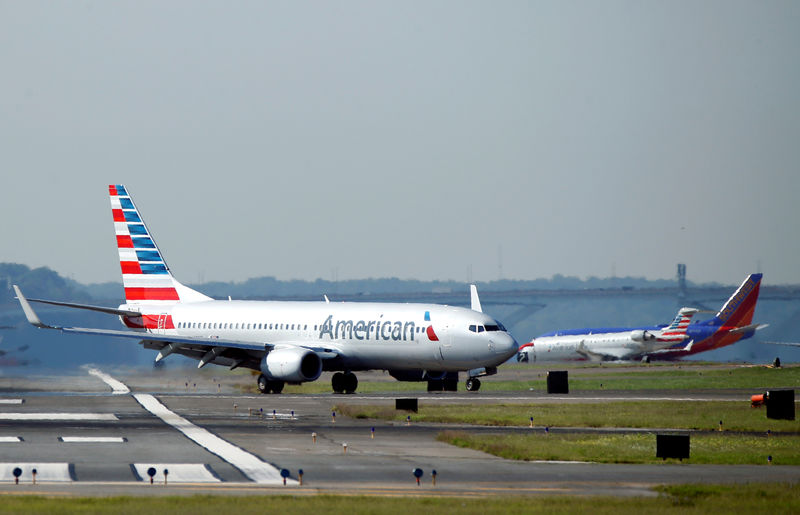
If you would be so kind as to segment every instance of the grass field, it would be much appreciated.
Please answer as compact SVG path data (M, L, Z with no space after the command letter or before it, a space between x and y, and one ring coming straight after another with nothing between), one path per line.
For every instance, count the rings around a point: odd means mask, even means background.
M419 413L411 414L413 421L498 426L529 426L531 417L535 426L564 427L588 427L595 428L608 427L718 430L720 420L724 430L754 432L800 432L800 420L789 421L766 419L765 408L751 408L748 399L743 399L741 403L733 402L694 401L690 402L668 401L638 401L624 402L512 404L426 405L424 400L420 401ZM393 405L352 405L341 403L336 406L337 412L355 418L369 418L400 421L405 420L409 413L395 410Z
M676 365L671 363L648 365L584 365L570 368L570 391L610 390L693 389L752 389L754 394L770 388L800 388L800 365L776 369L762 366L732 365L710 367L704 364L690 363ZM504 391L545 391L547 369L563 369L564 365L555 364L548 367L525 365L502 365L497 376L482 378L481 392ZM357 393L410 392L425 392L428 385L424 382L400 382L390 379L379 381L360 381ZM318 394L331 392L330 382L321 380L300 385L286 385L284 393ZM240 385L241 392L256 393L255 380L247 376ZM460 390L464 390L463 380L459 385Z
M380 514L437 513L479 514L564 513L588 512L602 514L678 513L683 514L706 513L750 513L791 514L800 512L800 489L790 484L747 484L743 485L682 485L657 487L658 495L653 497L633 497L545 496L524 497L509 495L502 498L471 499L446 496L388 498L359 496L287 496L241 497L219 496L167 497L54 498L13 496L3 496L0 505L0 513L93 514L109 513L126 515L160 513L201 515L206 514L233 513L244 515L268 512L272 514L317 513Z
M508 459L532 461L544 460L588 461L602 463L661 463L662 459L656 457L656 434L572 434L548 433L538 430L527 434L500 435L472 434L465 431L442 431L436 439L450 444L482 451ZM690 435L690 458L684 463L701 464L744 464L767 465L768 456L772 457L772 465L800 465L800 436L748 436L703 433Z
M687 389L752 389L757 393L768 388L797 388L800 384L800 366L773 368L761 366L728 366L707 368L700 365L679 365L677 369L674 364L667 365L633 366L605 365L586 366L570 371L569 386L571 391L614 390ZM510 379L517 375L521 377L531 375L531 370L522 365L505 365L503 372L503 380L488 379L482 382L482 390L527 390L531 388L541 391L546 391L546 378L547 370L563 369L564 365L545 368L537 367L536 379Z

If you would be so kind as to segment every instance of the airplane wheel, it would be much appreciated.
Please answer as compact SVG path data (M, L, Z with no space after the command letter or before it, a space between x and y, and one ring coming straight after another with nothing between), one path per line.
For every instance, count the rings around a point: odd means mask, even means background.
M343 374L344 378L344 389L345 393L350 394L355 393L357 388L358 384L357 376L353 373L347 373Z
M338 373L333 374L331 382L334 393L343 393L345 389L346 384L345 374L340 372L336 372Z
M257 383L258 389L260 393L264 394L269 393L269 383L266 377L262 373L258 378Z
M480 389L481 383L479 379L475 378L468 378L466 381L466 390L469 391L477 391Z
M283 390L285 383L282 381L272 381L271 390L272 393L276 394L280 394Z

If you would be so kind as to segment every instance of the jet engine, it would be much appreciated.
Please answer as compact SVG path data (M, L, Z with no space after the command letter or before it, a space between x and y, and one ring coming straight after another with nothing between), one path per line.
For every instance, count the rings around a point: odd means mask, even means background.
M652 341L656 339L655 335L645 330L635 330L631 332L630 337L633 341L638 342L647 342Z
M320 376L322 369L322 362L320 357L313 351L299 347L285 347L272 350L261 361L260 370L268 379L285 381L291 383L313 381Z

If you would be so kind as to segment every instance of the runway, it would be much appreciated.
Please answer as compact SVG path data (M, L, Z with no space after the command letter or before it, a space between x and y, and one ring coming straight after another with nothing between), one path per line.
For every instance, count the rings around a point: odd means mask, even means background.
M131 372L102 372L106 374L16 378L0 377L0 423L0 493L45 493L55 495L147 495L212 493L241 495L290 492L296 494L331 493L369 495L438 495L485 496L520 494L567 493L573 495L655 495L648 489L655 484L697 482L800 481L800 467L668 464L652 465L613 465L588 463L516 462L435 441L435 437L444 425L369 421L332 416L335 403L393 403L394 395L243 395L207 381L198 388L175 377L158 379ZM483 402L552 402L646 398L741 400L741 393L709 393L673 395L607 392L550 397L540 392L420 394L421 403ZM20 484L15 486L11 472L18 463L23 471ZM418 487L411 470L418 467L425 473ZM29 471L38 465L39 479L34 486ZM278 474L282 468L290 472L286 487ZM152 487L146 470L156 468ZM299 469L303 470L303 486L299 486ZM502 431L526 431L523 426ZM435 487L430 472L437 470ZM163 469L169 471L165 487Z

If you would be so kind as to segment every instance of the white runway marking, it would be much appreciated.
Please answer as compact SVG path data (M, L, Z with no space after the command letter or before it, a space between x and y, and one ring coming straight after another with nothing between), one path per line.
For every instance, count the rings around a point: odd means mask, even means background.
M89 374L97 377L103 381L112 388L112 394L125 394L130 393L130 389L126 385L119 381L113 378L107 374L99 370L91 367L88 371Z
M282 484L283 480L278 469L255 456L213 434L181 417L167 408L151 395L147 394L134 394L134 398L147 410L167 423L180 431L187 437L240 470L243 474L256 483L265 484ZM288 479L286 484L297 484L296 480Z
M51 420L68 421L117 421L118 419L114 414L92 413L10 413L0 412L0 420L35 421Z
M23 440L19 437L13 436L0 436L0 443L18 443L22 441Z
M132 465L139 480L150 482L150 477L147 472L150 467L155 468L156 472L153 478L155 482L164 483L164 477L163 470L168 470L167 479L167 483L197 483L201 482L210 483L216 483L221 482L205 464L169 464L137 463Z
M22 399L0 399L0 404L9 404L18 405L23 404L24 400Z
M59 438L59 440L65 443L125 443L126 439L122 437L74 437L64 436Z
M13 470L18 467L23 471L19 478L20 483L28 483L32 482L32 470L37 469L37 482L41 481L46 482L56 482L74 481L73 475L70 471L71 467L69 463L44 463L33 462L29 463L0 463L0 482L14 482Z

